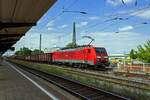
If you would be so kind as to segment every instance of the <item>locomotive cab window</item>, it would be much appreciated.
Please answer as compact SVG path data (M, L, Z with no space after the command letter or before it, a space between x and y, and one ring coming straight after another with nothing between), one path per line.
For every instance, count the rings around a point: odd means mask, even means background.
M96 53L106 53L106 50L103 48L96 48L95 51L96 49Z

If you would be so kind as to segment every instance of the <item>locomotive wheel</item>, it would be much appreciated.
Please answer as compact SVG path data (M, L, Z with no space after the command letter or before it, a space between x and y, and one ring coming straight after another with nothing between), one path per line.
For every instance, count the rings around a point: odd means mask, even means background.
M80 64L79 63L78 68L82 68L82 64Z
M84 64L81 64L80 67L82 69L84 69Z
M78 64L73 64L73 67L78 68Z
M83 69L87 68L87 64L81 64L80 63L79 68Z
M87 68L89 66L86 64L84 64L84 68Z

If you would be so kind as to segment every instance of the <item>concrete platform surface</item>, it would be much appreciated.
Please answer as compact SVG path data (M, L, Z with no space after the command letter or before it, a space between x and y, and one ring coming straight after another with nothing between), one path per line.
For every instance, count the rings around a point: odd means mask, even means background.
M0 68L0 100L49 100L53 99L51 98L42 91L31 82L17 72L9 66L7 66L3 63L1 63Z

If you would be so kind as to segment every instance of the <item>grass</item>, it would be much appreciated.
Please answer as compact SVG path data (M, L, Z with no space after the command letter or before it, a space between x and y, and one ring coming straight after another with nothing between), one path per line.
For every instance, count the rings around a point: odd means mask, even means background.
M51 65L35 63L28 62L24 61L16 60L11 60L12 62L23 65L27 67L28 67L39 70L45 72L59 75L75 80L85 84L95 86L103 89L107 91L114 92L118 93L125 96L136 99L137 100L150 100L150 94L146 91L136 89L125 86L123 86L113 83L106 81L102 80L104 79L99 79L93 76L89 75L84 75L80 73L75 72L66 70L64 68L55 66L56 65Z

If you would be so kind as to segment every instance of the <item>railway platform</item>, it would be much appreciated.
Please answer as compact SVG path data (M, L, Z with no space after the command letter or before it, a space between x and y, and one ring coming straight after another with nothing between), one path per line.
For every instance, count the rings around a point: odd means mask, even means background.
M25 72L22 70L16 67L10 63L5 61L1 61L0 64L0 100L61 100L68 100L72 99L77 100L75 97L62 90L57 87L53 86L52 84L48 83L45 81L39 78L29 74L30 73Z

